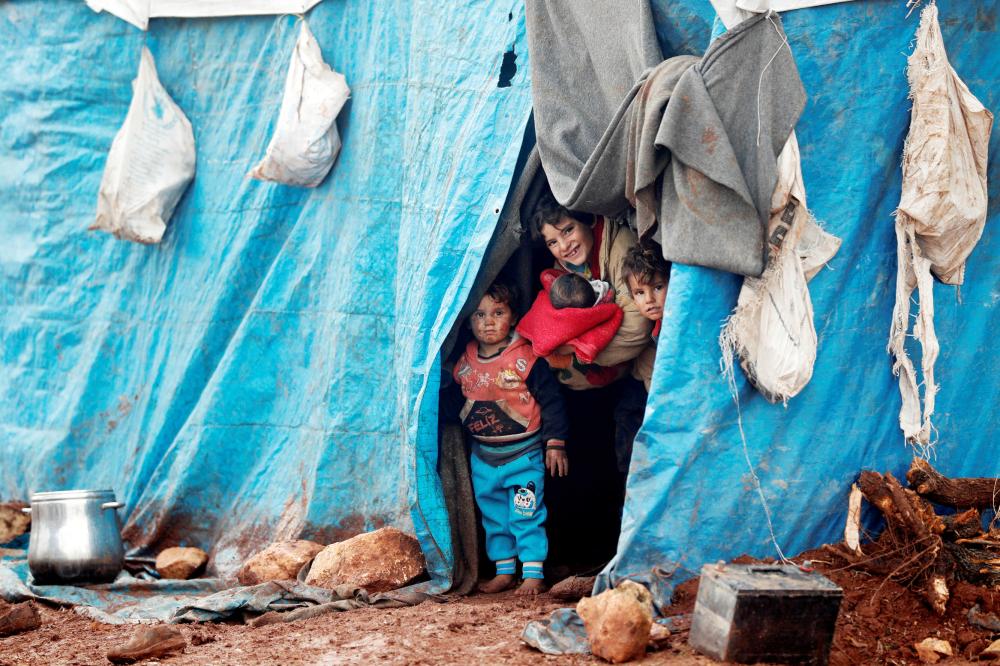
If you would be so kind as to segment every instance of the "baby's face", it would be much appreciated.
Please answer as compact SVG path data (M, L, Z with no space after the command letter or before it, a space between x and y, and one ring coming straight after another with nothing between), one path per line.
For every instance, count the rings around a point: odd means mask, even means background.
M470 325L473 335L477 341L486 345L493 345L501 343L506 340L512 327L516 322L511 309L508 304L496 301L488 295L484 295L477 308L470 317Z
M642 283L630 274L627 279L632 299L643 316L653 321L662 319L665 299L667 291L667 279L657 272L649 283Z

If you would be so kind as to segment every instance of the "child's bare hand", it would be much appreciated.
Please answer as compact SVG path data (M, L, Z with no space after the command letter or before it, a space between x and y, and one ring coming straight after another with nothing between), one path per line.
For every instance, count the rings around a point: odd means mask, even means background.
M560 448L551 448L546 450L545 457L545 466L551 476L556 477L561 477L568 476L569 466L568 457L566 451Z

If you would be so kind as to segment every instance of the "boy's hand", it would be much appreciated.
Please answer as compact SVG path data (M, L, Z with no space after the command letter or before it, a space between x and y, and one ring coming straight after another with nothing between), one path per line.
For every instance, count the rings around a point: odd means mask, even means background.
M551 476L556 477L561 477L568 476L569 468L568 456L565 450L565 442L558 440L549 440L545 453L545 466Z

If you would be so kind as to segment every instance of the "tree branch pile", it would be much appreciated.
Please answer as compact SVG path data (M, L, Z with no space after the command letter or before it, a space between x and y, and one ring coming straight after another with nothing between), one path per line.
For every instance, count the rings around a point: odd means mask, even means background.
M979 585L1000 586L1000 531L991 524L989 529L983 530L980 510L1000 506L1000 479L977 478L973 479L947 478L938 473L927 461L918 458L913 460L907 475L908 488L904 488L890 473L862 472L857 484L865 498L884 515L886 527L875 541L861 549L852 549L843 544L826 547L828 551L845 560L848 565L901 583L919 591L938 614L944 614L949 594L949 582L961 580ZM932 502L957 509L955 515L937 515Z

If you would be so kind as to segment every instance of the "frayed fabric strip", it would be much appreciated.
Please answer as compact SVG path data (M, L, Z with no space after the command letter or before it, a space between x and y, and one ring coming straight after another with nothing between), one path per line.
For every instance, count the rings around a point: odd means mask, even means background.
M939 26L937 5L931 3L922 12L914 51L909 58L907 71L912 106L909 131L904 148L900 202L896 212L897 262L896 300L889 334L888 351L894 358L892 370L898 376L902 403L898 420L906 441L926 457L934 443L932 419L938 387L933 370L940 349L934 326L933 275L945 284L961 285L965 277L965 263L983 232L987 211L986 164L993 116L973 95L948 62ZM921 347L921 378L906 350L906 339L912 335ZM919 308L911 327L911 299L916 290Z

